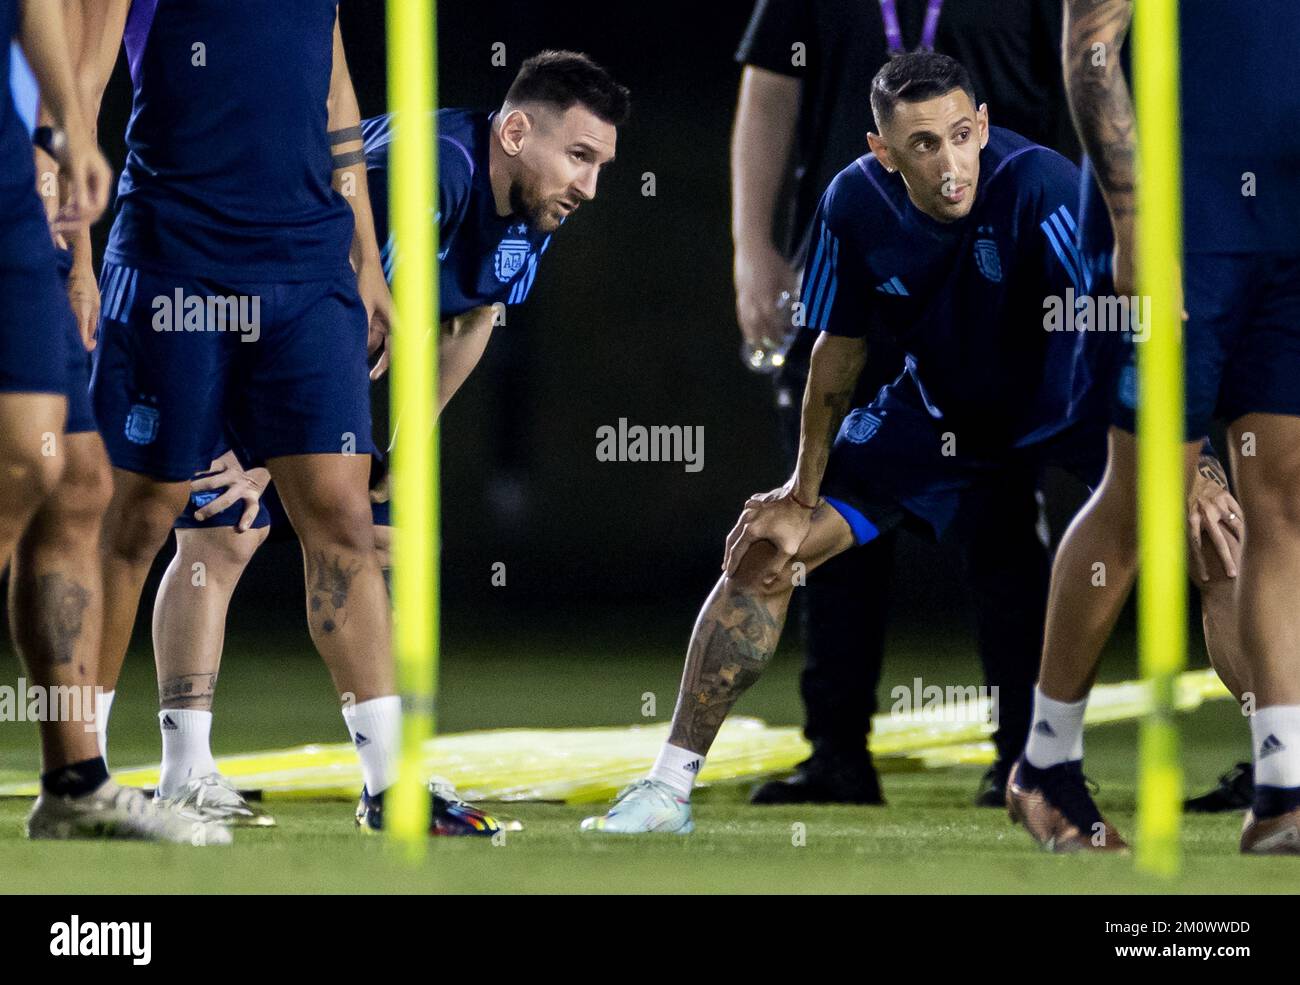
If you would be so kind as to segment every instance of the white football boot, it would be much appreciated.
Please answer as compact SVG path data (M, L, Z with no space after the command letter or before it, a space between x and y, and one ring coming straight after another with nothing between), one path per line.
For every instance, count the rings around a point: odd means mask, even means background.
M121 786L109 779L92 793L78 797L58 796L42 790L27 820L28 838L61 840L91 838L129 839L189 844L194 846L227 845L233 841L230 832L224 827L188 818L152 802L140 789Z
M657 780L641 779L623 789L619 794L613 806L603 815L586 818L581 824L582 831L610 834L638 834L653 833L690 834L694 829L689 800L681 798L665 784Z
M155 802L192 820L242 827L275 827L276 821L272 816L249 803L226 777L215 772L189 781L176 794L165 798L155 792Z

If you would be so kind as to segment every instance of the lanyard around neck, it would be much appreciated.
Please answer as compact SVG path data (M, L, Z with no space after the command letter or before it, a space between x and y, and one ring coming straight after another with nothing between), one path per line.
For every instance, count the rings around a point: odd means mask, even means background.
M905 50L901 29L898 17L896 0L879 0L889 49L891 53L899 53ZM938 21L944 0L928 0L927 9L919 49L932 51L937 33Z

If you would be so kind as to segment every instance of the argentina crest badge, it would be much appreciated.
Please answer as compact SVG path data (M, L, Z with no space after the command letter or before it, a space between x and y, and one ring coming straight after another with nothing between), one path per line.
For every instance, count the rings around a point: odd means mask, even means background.
M980 273L988 280L993 283L1000 283L1003 275L997 243L993 236L993 229L989 226L979 227L978 233L981 237L976 240L974 247L975 262Z
M844 426L844 437L847 442L862 444L870 440L877 432L882 422L882 417L865 409L860 409L851 413Z
M509 283L524 265L532 247L526 237L526 225L518 224L510 227L506 237L501 240L494 257L494 271L497 278L501 283Z

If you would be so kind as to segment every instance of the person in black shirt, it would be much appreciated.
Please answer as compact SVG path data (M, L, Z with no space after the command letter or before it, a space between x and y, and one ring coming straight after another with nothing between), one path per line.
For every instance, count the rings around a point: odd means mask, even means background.
M867 150L865 134L874 127L868 96L872 77L894 52L925 46L955 57L969 69L979 102L989 102L993 121L1078 161L1079 151L1065 100L1060 62L1060 0L780 0L759 0L736 56L744 67L732 144L734 270L738 321L746 344L760 350L793 333L780 297L798 295L799 271L806 259L808 230L819 198L836 173ZM807 661L801 684L812 756L788 779L765 784L755 792L755 803L824 802L883 803L866 744L880 674L895 537L893 533L836 558L809 576L804 608ZM988 683L1000 687L1000 726L995 736L999 758L982 783L977 803L1000 807L1007 769L1025 741L1046 600L1048 558L1037 528L1036 476L1026 475L993 503L968 501L954 533L976 603L980 651ZM803 330L790 342L775 378L782 437L791 462L797 450L799 411L814 332ZM855 405L863 405L900 372L904 356L898 349L874 345L855 394Z

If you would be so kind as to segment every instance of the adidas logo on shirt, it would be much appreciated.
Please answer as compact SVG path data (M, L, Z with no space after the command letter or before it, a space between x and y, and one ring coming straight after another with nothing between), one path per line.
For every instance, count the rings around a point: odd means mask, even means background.
M901 296L909 296L909 293L897 276L895 276L875 287L877 292Z
M1275 753L1283 751L1287 748L1283 742L1279 739L1274 734L1270 733L1261 744L1259 752L1259 758L1263 759Z

